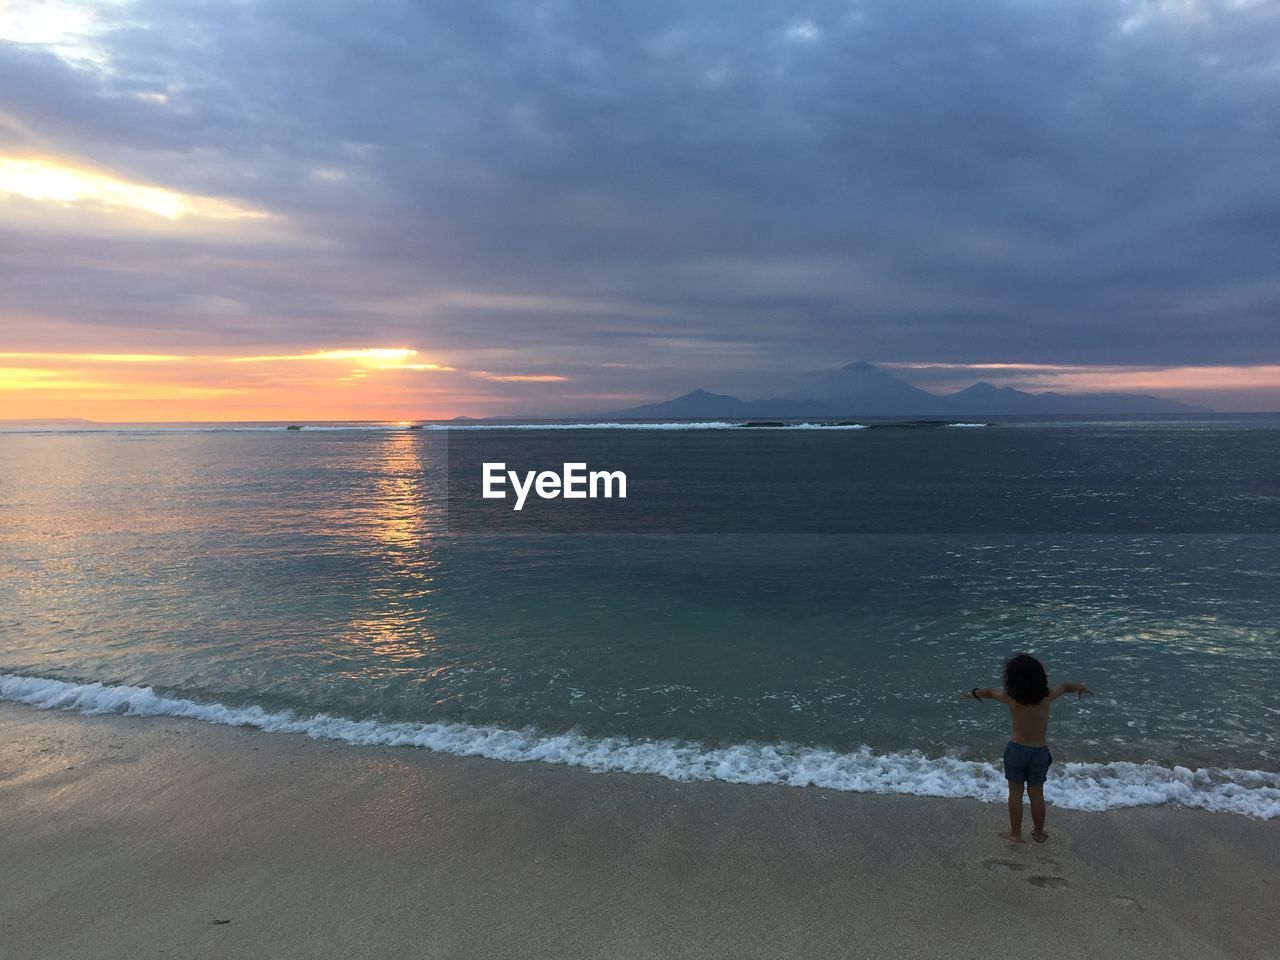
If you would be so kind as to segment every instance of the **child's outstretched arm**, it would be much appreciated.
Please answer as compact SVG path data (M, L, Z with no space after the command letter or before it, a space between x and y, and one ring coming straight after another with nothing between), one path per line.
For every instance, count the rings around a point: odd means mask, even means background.
M979 700L990 699L1007 704L1009 697L1002 689L987 687L985 688L974 688L969 692L961 693L961 699L970 700Z
M1072 682L1065 682L1054 686L1050 690L1050 699L1056 699L1066 693L1077 693L1077 699L1081 699L1084 695L1095 696L1094 692L1084 684Z

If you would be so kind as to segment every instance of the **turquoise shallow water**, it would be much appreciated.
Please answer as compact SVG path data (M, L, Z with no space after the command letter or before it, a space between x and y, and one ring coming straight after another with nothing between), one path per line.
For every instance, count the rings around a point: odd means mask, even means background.
M711 775L754 782L787 779L777 768L809 754L886 770L878 788L948 793L928 778L986 776L986 767L944 768L997 756L1007 724L1000 707L958 701L958 691L997 681L1001 659L1022 648L1041 656L1054 679L1082 679L1098 690L1097 700L1056 704L1051 737L1060 764L1079 762L1092 787L1114 775L1133 798L1131 763L1184 767L1258 772L1255 782L1211 772L1213 790L1230 783L1280 804L1280 538L1274 535L826 536L775 534L461 534L445 529L444 438L432 431L204 431L0 434L0 674L27 679L6 696L41 703L31 683L149 687L159 697L294 718L324 715L404 731L436 723L469 752L689 776L689 756L716 756ZM1197 457L1197 426L1072 424L1081 445L1096 431L1153 431ZM676 745L666 759L590 761L590 753L620 742ZM1246 418L1213 429L1248 431L1250 445L1278 444L1280 423ZM885 757L914 756L933 764L927 777L907 777ZM538 746L491 745L519 730L561 753L537 757ZM768 434L759 438L762 470L785 442ZM1003 425L994 429L1064 430L1051 425Z

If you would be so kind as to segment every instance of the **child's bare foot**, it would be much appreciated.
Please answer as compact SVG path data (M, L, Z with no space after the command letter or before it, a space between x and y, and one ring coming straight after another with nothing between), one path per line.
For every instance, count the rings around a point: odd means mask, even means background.
M999 835L1003 838L1013 843L1025 843L1020 833L1015 833L1011 832L1001 832Z
M1033 839L1038 843L1045 843L1049 838L1049 833L1042 831L1038 832L1033 832Z

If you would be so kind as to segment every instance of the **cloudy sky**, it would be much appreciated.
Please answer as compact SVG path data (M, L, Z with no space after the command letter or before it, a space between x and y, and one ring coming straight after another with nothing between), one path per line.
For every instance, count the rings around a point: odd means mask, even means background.
M1280 409L1280 3L1255 0L975 0L440 2L102 0L97 3L15 1L0 5L0 417L82 416L103 419L395 418L610 410L702 387L761 397L801 372L866 358L939 392L982 379L1031 389L1144 391L1235 409Z

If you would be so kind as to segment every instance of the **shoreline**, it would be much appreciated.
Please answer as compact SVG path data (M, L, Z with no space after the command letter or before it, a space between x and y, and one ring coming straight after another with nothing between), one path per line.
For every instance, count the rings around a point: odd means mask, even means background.
M415 747L436 753L514 762L538 762L582 768L595 772L655 775L679 782L716 781L738 784L828 788L843 792L974 799L1003 804L1007 793L1002 771L988 760L961 758L946 754L932 758L912 749L877 753L865 746L845 754L821 747L745 742L716 747L678 740L651 741L457 723L353 719L335 715L274 712L258 706L237 707L158 694L149 687L70 682L45 677L0 673L0 701L85 714L185 718L231 727L250 727L270 733L297 734L359 746ZM1048 801L1065 809L1093 811L1164 805L1280 820L1280 773L1238 768L1198 768L1115 760L1106 762L1070 761L1058 766L1045 791Z
M1280 883L1280 823L1180 809L1143 808L1081 813L1050 807L1050 843L1015 846L997 838L1004 809L980 801L700 782L339 743L168 717L87 716L0 702L0 922L12 955L26 957L508 957L831 956L976 957L1002 948L1045 958L1071 948L1120 957L1263 957L1273 951L1280 927L1272 906Z

